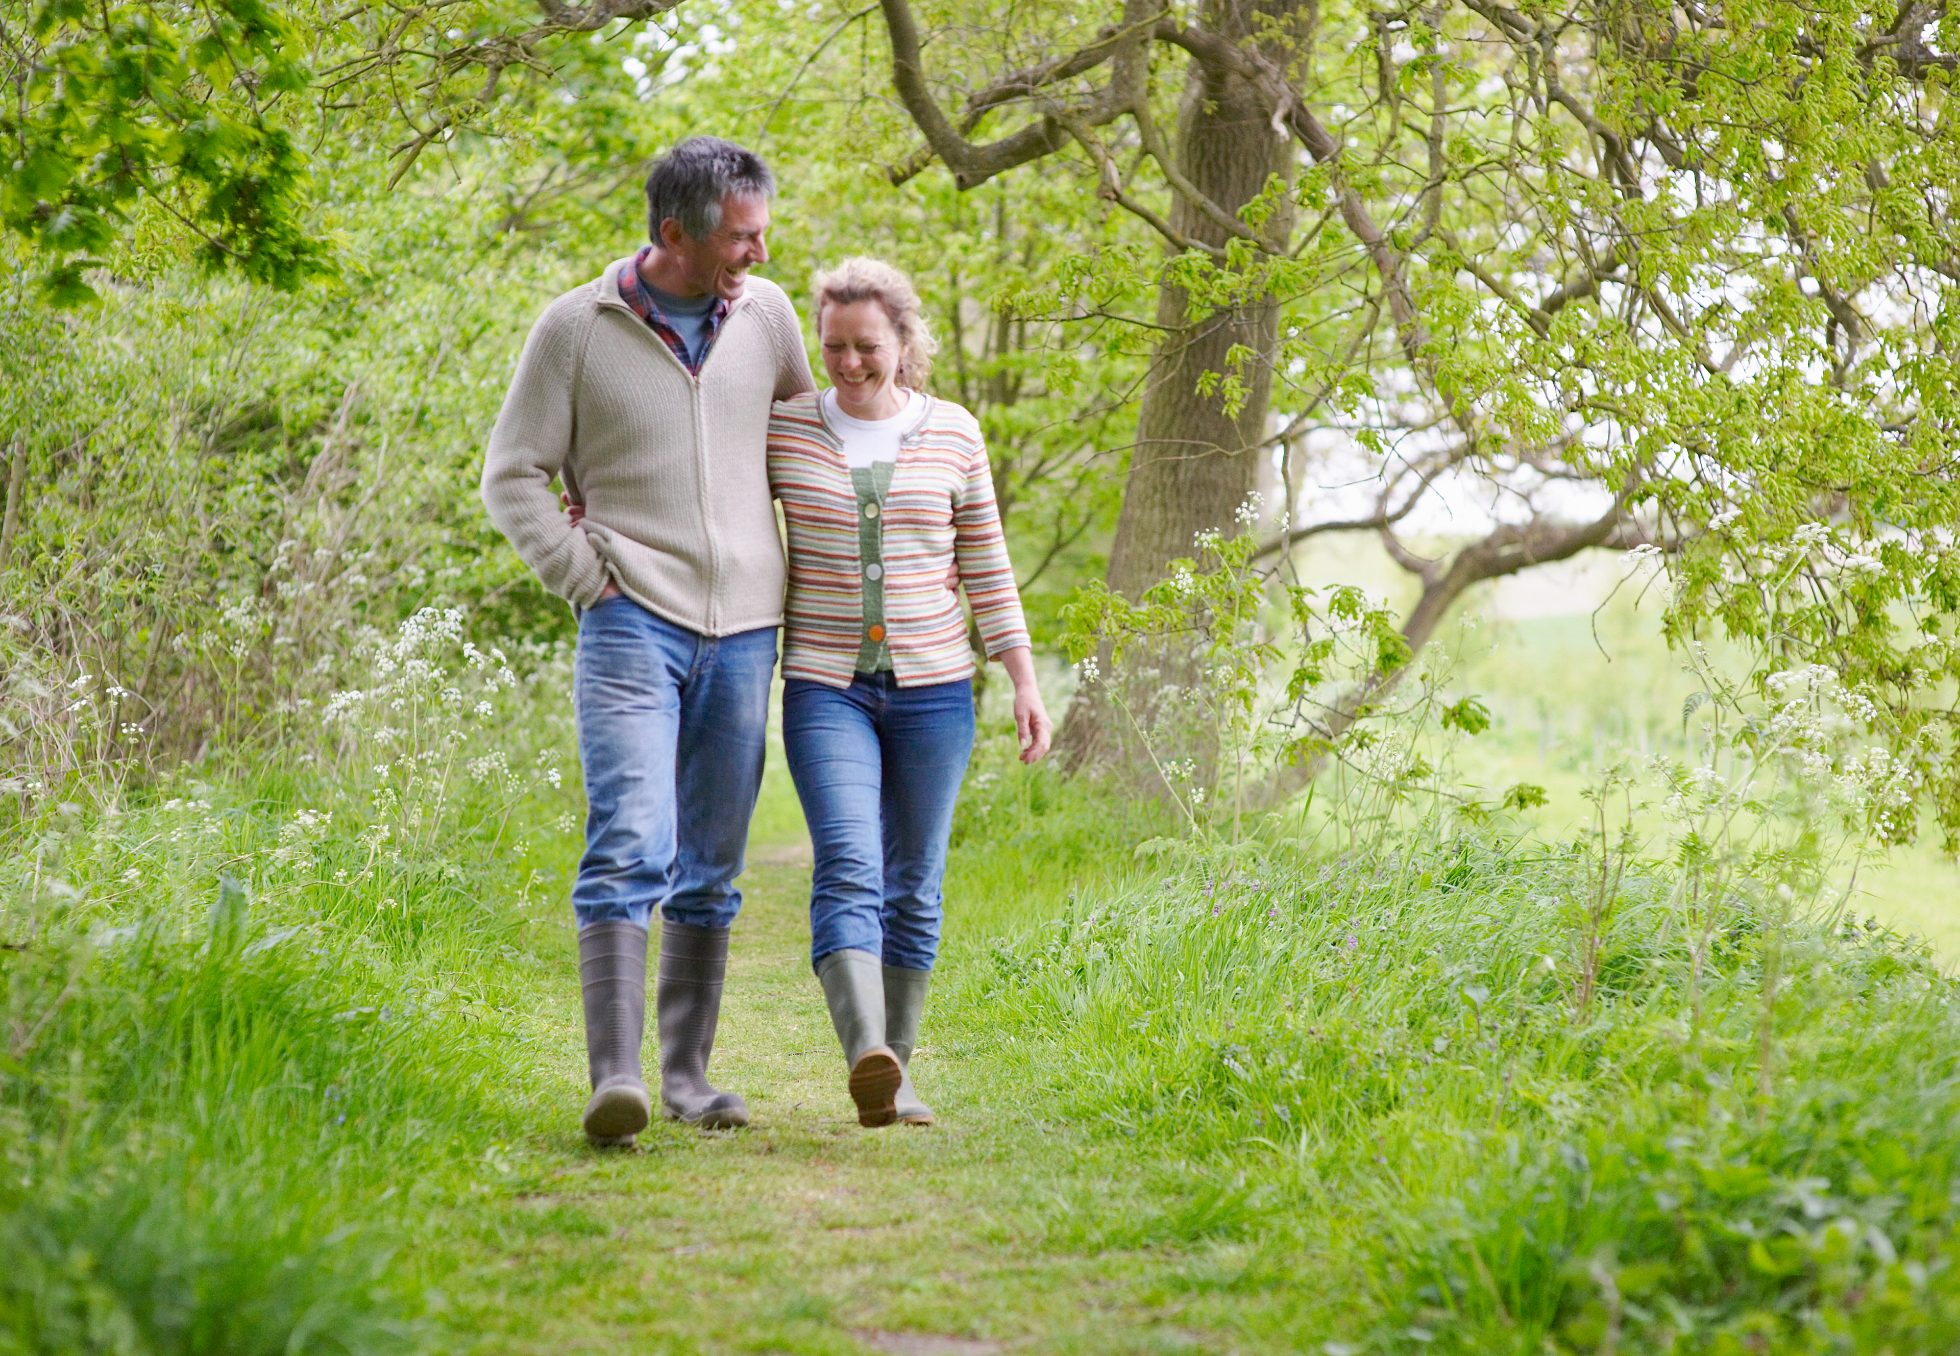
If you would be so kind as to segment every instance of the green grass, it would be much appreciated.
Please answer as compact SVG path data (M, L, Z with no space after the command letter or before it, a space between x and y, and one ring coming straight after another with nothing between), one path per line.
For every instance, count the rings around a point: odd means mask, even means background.
M1497 790L1521 780L1541 785L1549 792L1547 804L1523 820L1549 841L1567 837L1585 827L1592 809L1582 796L1616 760L1670 756L1698 760L1682 712L1700 684L1658 635L1660 600L1628 588L1594 614L1584 613L1504 621L1479 620L1441 643L1456 665L1452 689L1477 693L1491 709L1492 729L1459 748L1458 765L1464 780ZM1941 849L1936 834L1877 856L1837 876L1848 910L1928 941L1946 966L1960 962L1960 863ZM1650 815L1644 821L1658 847L1660 836Z
M516 1123L503 1085L509 1060L490 1017L507 1004L526 954L509 943L526 923L404 863L347 888L271 864L281 812L263 800L215 796L212 809L138 810L44 834L6 906L4 1116L8 1174L1 1189L14 1264L0 1278L0 1340L24 1351L359 1351L401 1349L418 1333L424 1299L394 1264L422 1196L453 1155Z
M1615 762L1671 755L1701 760L1683 720L1684 705L1702 686L1660 634L1665 588L1628 571L1619 553L1600 551L1499 585L1482 587L1468 595L1458 620L1444 627L1425 655L1448 669L1452 695L1475 694L1490 708L1491 729L1457 747L1454 769L1463 782L1484 787L1492 797L1519 781L1543 786L1548 804L1520 818L1545 841L1560 841L1590 826L1591 807L1583 796ZM1942 850L1937 835L1875 857L1838 877L1848 910L1929 942L1945 966L1960 963L1960 861ZM1354 582L1408 605L1414 601L1408 576L1375 546L1345 541L1321 543L1301 552L1299 565L1306 580ZM1709 647L1731 675L1748 671L1745 658L1714 641ZM1523 599L1526 611L1550 606L1555 612L1511 618L1501 615ZM1653 815L1639 821L1659 853L1662 837Z
M1230 889L1189 874L1119 890L1000 959L995 1009L1015 1026L1063 1036L1068 1080L1098 1132L1131 1136L1142 1164L1166 1164L1162 1209L1125 1220L1117 1239L1232 1244L1256 1292L1233 1316L1248 1342L1275 1350L1304 1335L1380 1350L1527 1351L1599 1349L1610 1326L1630 1350L1947 1350L1960 1340L1960 1291L1950 1274L1960 1084L1950 986L1926 959L1886 934L1768 923L1745 908L1726 917L1699 972L1662 880L1629 878L1604 938L1592 1005L1576 1007L1573 901L1591 887L1581 855L1536 859L1462 840L1447 850L1273 873ZM1278 1294L1311 1258L1316 1285L1300 1296ZM1765 971L1781 973L1764 1032Z
M656 1124L633 1154L593 1152L577 1134L583 1066L566 884L576 851L576 787L445 780L439 799L361 772L373 752L359 742L127 802L52 813L25 829L0 878L5 1047L0 1050L0 1352L1011 1351L1926 1352L1960 1347L1953 1202L1960 1197L1960 1016L1931 957L1886 931L1773 914L1746 888L1691 917L1670 867L1632 861L1601 915L1593 850L1468 833L1386 836L1337 857L1270 840L1226 871L1200 854L1135 858L1161 820L983 748L956 829L946 944L916 1071L943 1121L931 1131L857 1129L806 952L807 856L779 758L764 789L715 1073L751 1100L753 1129L709 1135ZM514 694L492 729L517 767L567 738L549 683Z

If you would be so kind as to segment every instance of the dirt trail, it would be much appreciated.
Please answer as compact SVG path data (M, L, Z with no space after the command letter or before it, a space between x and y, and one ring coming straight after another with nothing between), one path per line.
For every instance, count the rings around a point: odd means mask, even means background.
M632 1153L590 1151L576 1132L583 1067L567 924L563 992L541 992L520 1039L542 1045L528 1099L538 1108L535 1140L510 1148L515 1167L458 1211L459 1273L443 1278L457 1326L484 1352L742 1351L964 1356L1021 1351L1230 1351L1233 1342L1182 1328L1161 1284L1177 1258L1080 1250L1082 1202L1108 1201L1109 1170L1073 1126L1038 1114L1057 1100L1004 1071L989 1051L989 1036L928 1013L915 1075L942 1118L934 1128L859 1129L844 1087L844 1070L807 957L808 844L772 845L752 852L712 1077L747 1098L754 1122L744 1131L705 1133L657 1121Z

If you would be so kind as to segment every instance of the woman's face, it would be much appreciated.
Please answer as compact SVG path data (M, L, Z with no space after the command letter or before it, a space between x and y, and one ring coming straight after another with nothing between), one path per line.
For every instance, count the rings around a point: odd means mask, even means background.
M899 401L896 388L900 348L897 330L882 305L869 300L824 306L820 314L820 342L825 370L847 413L871 412L871 417L884 417L895 412Z

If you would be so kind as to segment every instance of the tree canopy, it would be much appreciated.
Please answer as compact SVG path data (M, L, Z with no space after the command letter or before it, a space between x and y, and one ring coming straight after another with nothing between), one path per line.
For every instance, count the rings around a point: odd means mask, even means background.
M665 139L708 127L757 143L783 171L782 273L869 244L914 270L951 351L941 370L990 427L1023 570L1063 590L1106 560L1110 587L1139 593L1260 487L1277 512L1256 523L1268 561L1316 535L1367 534L1407 571L1412 591L1398 628L1413 650L1479 582L1604 545L1670 555L1672 634L1741 636L1762 656L1757 678L1810 662L1836 670L1919 773L1949 830L1960 824L1951 694L1960 666L1951 636L1960 575L1954 544L1955 145L1947 95L1960 29L1943 4L1412 4L1384 7L1278 0L1056 7L887 0L874 7L468 1L344 10L285 0L85 5L47 0L0 15L9 96L0 123L10 160L0 195L16 282L64 303L198 259L270 288L359 288L401 266L385 196L469 193L478 240L526 240L586 269L592 233L627 234L638 164ZM1387 671L1317 719L1332 735L1394 679Z
M1273 547L1330 532L1372 531L1419 585L1402 630L1415 648L1473 584L1598 545L1649 545L1680 556L1671 626L1686 641L1708 621L1763 648L1762 678L1790 663L1826 663L1882 707L1939 796L1943 823L1960 824L1946 693L1959 673L1939 619L1955 586L1953 299L1960 243L1952 208L1959 161L1946 94L1960 27L1942 4L1486 4L1128 3L1093 13L883 1L898 93L926 145L898 174L937 158L968 187L1055 156L1080 163L1095 192L1162 237L1162 256L1103 254L1072 301L1087 315L1113 278L1158 282L1156 388L1147 393L1110 583L1133 591L1256 482L1265 453L1279 448L1295 512ZM1314 453L1354 455L1376 459L1372 502L1357 512L1316 513L1291 492ZM1485 485L1490 525L1477 533L1438 531L1436 506L1473 480ZM1217 347L1194 382L1184 358L1209 336ZM1236 155L1246 170L1227 182L1220 164Z

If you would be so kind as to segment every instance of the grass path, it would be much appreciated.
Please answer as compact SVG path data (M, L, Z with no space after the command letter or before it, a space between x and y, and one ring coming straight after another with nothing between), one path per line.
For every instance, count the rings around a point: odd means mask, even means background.
M920 1088L942 1117L935 1128L859 1129L843 1087L843 1067L807 959L807 846L781 843L757 849L747 876L713 1076L748 1098L754 1122L746 1131L705 1133L656 1121L632 1154L588 1150L577 1132L583 1065L570 924L550 930L565 960L510 1031L513 1077L529 1138L487 1151L481 1186L453 1210L433 1255L454 1327L486 1352L715 1351L969 1355L1011 1351L1154 1352L1236 1349L1212 1327L1216 1257L1145 1245L1103 1248L1103 1223L1136 1205L1135 1166L1068 1121L1062 1090L1042 1085L1042 1054L995 1037L972 995L979 948L965 947L943 964L916 1068Z

